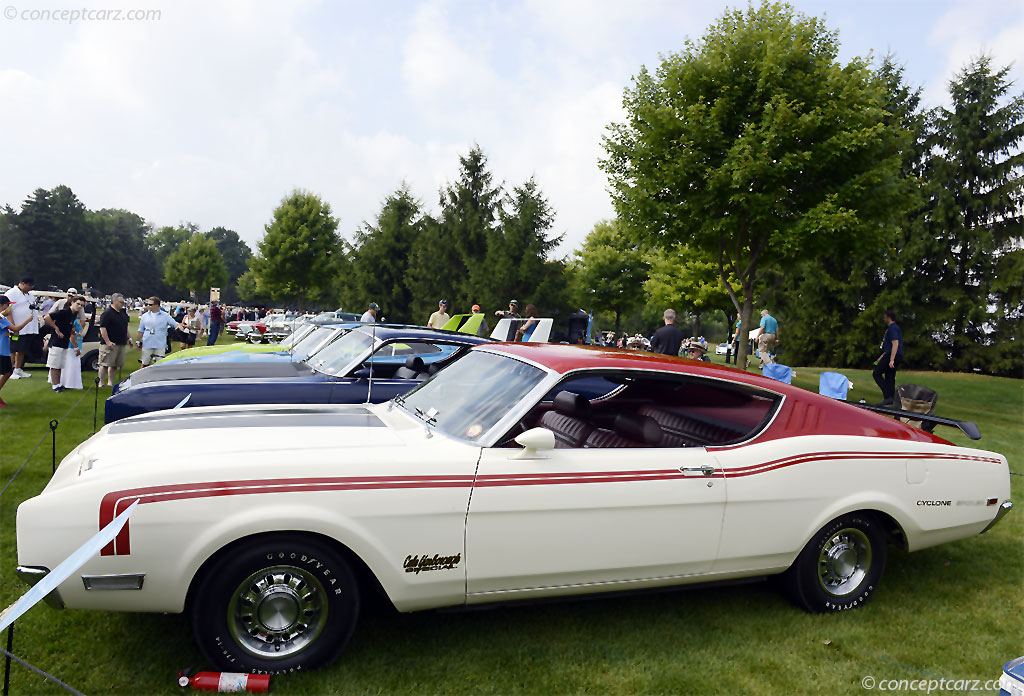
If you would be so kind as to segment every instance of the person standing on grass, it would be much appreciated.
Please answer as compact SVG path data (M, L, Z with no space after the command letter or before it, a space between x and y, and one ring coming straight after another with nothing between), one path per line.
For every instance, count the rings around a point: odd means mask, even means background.
M0 297L0 391L13 374L13 365L11 357L11 346L10 339L12 334L24 327L32 317L26 317L20 324L12 324L10 320L12 312L12 306L10 301L5 295ZM0 409L7 405L0 397Z
M42 343L39 331L39 323L36 310L36 298L30 293L34 286L34 279L27 275L19 282L17 286L9 289L6 294L12 306L12 314L10 321L16 325L21 324L25 318L29 319L11 340L11 350L13 366L13 372L12 379L28 378L33 376L22 369L27 354L37 355L42 353Z
M99 357L98 378L101 384L106 380L106 386L113 386L114 371L124 366L128 344L135 345L128 336L130 318L126 310L124 297L119 293L115 293L112 297L111 304L101 315L99 321L99 330L102 342L99 351Z
M886 330L882 340L881 347L882 353L875 362L873 377L883 394L883 401L878 405L883 406L891 406L895 404L896 391L895 386L896 374L903 360L903 338L901 329L896 322L896 314L890 310L885 313L884 320Z
M779 328L778 321L770 315L767 309L761 311L761 319L757 336L757 348L758 354L761 360L761 368L765 365L775 363L770 353L779 343L778 337L779 333Z
M141 316L137 335L137 339L142 347L142 363L144 367L164 357L166 350L169 329L182 327L167 312L161 311L159 298L151 297L147 302L146 307L148 311Z
M62 309L43 315L44 322L54 330L54 335L51 339L48 351L46 365L49 369L49 377L53 392L62 392L66 389L61 385L61 375L65 360L65 353L69 350L69 346L72 336L74 322L85 301L82 296L72 296L69 303Z
M215 344L224 324L224 317L223 310L217 302L211 301L210 305L209 332L209 336L206 345L211 346Z
M683 342L683 332L676 326L675 321L677 316L675 311L671 308L665 310L663 314L664 325L655 332L651 339L652 350L658 353L673 356L678 356Z
M182 331L180 349L185 350L195 345L197 336L200 330L200 320L196 313L196 307L189 307L185 316L180 323L185 327Z

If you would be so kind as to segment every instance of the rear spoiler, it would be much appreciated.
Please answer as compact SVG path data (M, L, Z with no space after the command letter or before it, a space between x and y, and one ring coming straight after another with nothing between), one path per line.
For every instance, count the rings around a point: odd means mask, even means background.
M869 405L865 403L852 404L867 410L891 416L912 420L916 420L935 425L942 425L959 428L970 440L978 440L982 437L976 423L966 421L959 421L932 415L911 412L893 408Z

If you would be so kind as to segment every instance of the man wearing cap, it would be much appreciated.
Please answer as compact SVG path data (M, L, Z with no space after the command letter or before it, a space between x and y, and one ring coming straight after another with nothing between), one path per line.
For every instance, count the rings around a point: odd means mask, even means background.
M39 332L39 319L35 304L36 298L30 294L35 282L32 277L26 276L19 282L17 286L9 289L5 295L11 301L11 323L18 325L23 323L25 319L30 319L11 339L10 351L12 356L13 370L11 379L27 378L33 376L23 370L26 353L42 354L42 344Z
M487 336L491 332L485 317L481 317L481 321L476 333L477 336ZM473 314L483 314L479 304L473 304L471 310Z
M519 302L515 299L511 299L509 302L509 309L507 312L500 310L495 311L495 316L502 318L518 319L521 318L518 312Z
M428 328L441 329L451 318L447 312L448 304L448 300L444 299L439 301L439 309L430 315L427 324Z
M376 317L380 310L379 305L374 302L369 303L367 311L361 316L360 321L363 322L373 323L377 321Z

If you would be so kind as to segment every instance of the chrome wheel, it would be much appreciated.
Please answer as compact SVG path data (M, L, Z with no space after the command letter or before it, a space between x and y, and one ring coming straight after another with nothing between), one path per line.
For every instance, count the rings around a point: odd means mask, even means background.
M855 591L861 586L871 569L872 559L872 545L867 535L859 528L848 527L840 530L832 535L822 546L818 557L817 570L819 584L826 593L834 597L843 597Z
M323 630L328 618L327 593L317 577L300 568L282 565L259 570L248 577L236 588L228 605L228 625L231 636L235 643L255 656L273 659L283 657L301 650L317 639Z

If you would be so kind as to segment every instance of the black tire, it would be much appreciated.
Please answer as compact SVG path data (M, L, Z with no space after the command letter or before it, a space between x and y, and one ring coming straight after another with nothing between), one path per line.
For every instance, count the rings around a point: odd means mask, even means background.
M228 551L205 570L193 595L189 611L195 639L200 650L209 661L224 670L239 672L280 673L319 667L335 659L350 639L359 614L360 594L355 575L342 555L325 542L313 538L281 533L258 537Z
M81 359L81 367L82 371L98 371L99 363L99 356L98 351L91 351L83 356Z
M832 521L814 535L782 578L788 592L797 605L812 613L836 612L859 607L874 594L883 575L887 552L886 537L876 518L871 514L858 512L844 515Z

